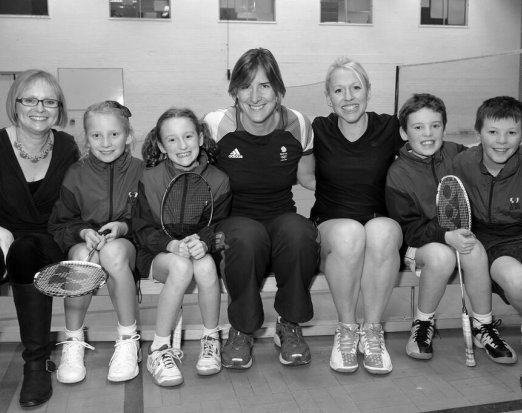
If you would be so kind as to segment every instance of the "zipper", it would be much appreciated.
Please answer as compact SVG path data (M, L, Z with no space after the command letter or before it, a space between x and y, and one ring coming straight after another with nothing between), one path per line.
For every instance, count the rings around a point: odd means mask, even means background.
M492 177L492 179L490 187L488 205L488 222L491 223L492 221L492 208L493 192L496 181L495 177Z
M433 157L432 156L431 163L431 167L433 176L435 181L435 185L438 186L439 182L439 180L436 173L435 166L435 162Z
M186 201L188 189L188 181L187 176L185 173L183 177L184 181L182 199L181 205L182 205L180 217L180 223L184 225L184 215L186 208Z
M114 181L114 164L112 163L110 164L109 165L109 212L109 217L108 222L112 222L113 208L113 194L114 190L113 188L114 184L113 179Z

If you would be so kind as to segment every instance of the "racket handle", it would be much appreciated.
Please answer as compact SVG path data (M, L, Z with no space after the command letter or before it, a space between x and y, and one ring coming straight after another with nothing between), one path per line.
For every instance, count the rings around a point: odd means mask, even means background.
M477 366L474 355L472 337L471 327L469 317L466 313L462 313L462 320L463 334L465 342L466 366L471 367Z
M89 253L88 256L82 261L90 261L90 260L94 254L96 250L96 248L92 248Z

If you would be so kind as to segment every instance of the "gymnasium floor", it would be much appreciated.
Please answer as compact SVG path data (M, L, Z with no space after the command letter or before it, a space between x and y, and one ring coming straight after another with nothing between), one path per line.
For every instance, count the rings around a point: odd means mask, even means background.
M186 381L181 387L166 389L154 385L143 361L139 376L126 384L112 384L106 381L107 364L112 352L112 343L104 342L92 343L97 350L87 352L86 363L88 371L86 381L75 385L58 384L53 374L54 394L48 403L30 411L59 413L66 412L80 413L197 412L426 412L436 411L457 412L493 412L522 411L522 393L520 385L521 363L510 366L498 365L490 360L481 349L476 351L477 366L473 368L465 367L462 336L459 329L442 329L434 340L435 356L429 362L410 359L403 350L409 336L407 332L387 333L387 344L394 366L393 372L386 376L372 376L361 368L354 374L340 374L331 370L328 364L332 341L332 336L308 337L313 359L311 365L298 367L284 367L278 362L276 350L271 339L256 340L254 366L246 371L223 370L219 375L204 378L196 376L195 365L200 342L190 340L182 345L185 354L181 368ZM18 406L18 395L21 382L22 361L20 356L21 346L16 343L0 343L0 413L25 411ZM501 328L505 338L521 356L520 331L517 327ZM52 354L55 361L59 361L59 348ZM145 354L150 343L146 342L141 344Z

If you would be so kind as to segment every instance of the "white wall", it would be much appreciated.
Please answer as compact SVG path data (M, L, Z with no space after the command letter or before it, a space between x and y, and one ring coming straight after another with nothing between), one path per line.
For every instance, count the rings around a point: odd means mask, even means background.
M338 56L347 55L363 63L372 78L373 91L370 109L380 112L393 112L395 72L396 65L490 54L521 48L521 0L470 0L469 27L419 27L420 0L373 0L373 26L319 24L319 0L276 0L276 23L222 23L218 21L218 0L172 0L172 20L144 21L110 20L108 0L49 0L50 18L0 17L0 71L19 71L34 67L42 68L56 74L58 68L123 68L125 101L133 113L132 121L138 140L151 128L162 111L172 105L191 107L199 114L227 106L232 102L227 93L226 71L246 49L261 46L271 49L279 62L288 91L286 104L313 116L328 113L321 86L327 66ZM513 85L510 80L505 82L508 90L518 91L518 83ZM475 82L485 82L481 76ZM309 87L299 86L317 84Z

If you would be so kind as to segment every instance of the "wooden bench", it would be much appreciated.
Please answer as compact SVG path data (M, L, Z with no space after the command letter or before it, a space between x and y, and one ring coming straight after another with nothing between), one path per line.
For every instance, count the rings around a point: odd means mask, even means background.
M408 270L403 269L399 274L393 293L383 317L383 323L385 331L409 331L415 312L419 278ZM337 316L326 279L323 274L318 274L314 279L310 288L314 305L314 318L303 325L303 335L332 335L337 323ZM89 328L89 339L95 341L114 340L116 319L106 286L96 294L86 318L86 324ZM152 340L154 332L154 326L157 301L162 285L152 280L141 280L142 301L137 316L143 339ZM450 281L436 314L438 328L460 327L461 304L458 277L453 276ZM187 290L184 300L183 318L177 324L177 332L185 339L199 339L202 327L197 298L197 287L193 285ZM0 289L0 341L19 341L18 326L12 298L8 287L4 284ZM277 289L274 276L267 277L261 290L265 313L265 324L256 334L257 338L274 336L276 313L273 307L273 300ZM494 294L493 299L493 314L503 319L504 324L520 324L520 317L511 306L505 304ZM314 200L313 193L299 186L294 186L293 192L298 212L307 217ZM61 299L56 299L53 311L53 331L62 332L65 324ZM220 325L223 326L226 334L228 323L226 310L228 299L225 287L221 284L222 295L220 317ZM360 302L357 314L361 319Z
M401 270L398 276L394 292L402 291L399 295L393 295L384 316L383 324L386 331L408 331L415 313L419 278L409 270ZM318 274L313 280L310 288L316 316L303 325L303 335L331 335L337 322L337 317L326 278L323 274ZM89 339L93 341L114 340L115 315L105 286L96 293L87 316L86 325L89 329ZM154 332L154 322L158 296L161 291L163 284L147 279L141 281L142 301L139 305L138 319L143 340L152 340ZM187 290L184 301L184 316L179 319L174 333L178 340L182 338L188 340L199 339L202 327L197 300L197 288L194 283ZM460 290L458 276L454 275L450 280L445 296L437 311L437 328L449 328L460 327ZM0 341L18 341L18 328L10 288L4 284L0 289ZM273 299L277 290L275 277L269 276L265 280L260 293L265 302L265 322L262 328L256 333L256 337L273 337L275 330L274 322L277 315L272 307ZM506 305L494 295L493 315L503 319L504 325L520 324L521 319L511 306ZM64 320L61 299L55 299L52 330L57 333L57 340L62 338L61 333L64 327ZM228 329L228 321L226 315L226 307L228 300L225 288L221 280L222 300L220 324L224 329L224 337ZM103 319L109 319L105 324L99 324ZM102 300L102 305L97 305L97 300ZM398 310L393 308L399 306Z
M394 292L401 290L400 296L393 296L384 315L383 325L386 331L409 331L416 310L419 279L416 275L407 269L402 269L398 275ZM327 335L332 334L338 321L335 311L330 311L325 318L318 315L322 306L326 306L334 310L334 306L327 281L324 274L317 274L312 281L310 289L317 316L308 322L303 324L303 335ZM437 324L439 328L460 328L461 303L459 279L456 271L449 281L446 294L437 311ZM175 334L178 338L189 339L199 339L202 327L197 302L197 286L193 283L187 290L184 301L184 313L193 312L192 317L180 317L177 324ZM254 336L258 337L272 337L275 333L274 316L275 312L272 308L273 299L277 290L275 277L271 275L265 279L260 295L265 299L265 322L263 326ZM495 316L502 318L506 325L520 324L521 318L511 306L506 305L495 294L493 311ZM141 310L148 305L145 301L146 298L157 297L161 291L163 284L147 279L141 281L141 293L144 301L140 304ZM225 337L229 326L226 314L226 307L228 303L228 296L223 282L221 279L222 303L220 324L224 329ZM153 328L142 323L142 336L146 339L153 339ZM388 310L399 303L405 308L396 314L390 314ZM106 286L97 294L103 296L108 294ZM272 310L272 317L266 316Z
M396 288L405 287L410 289L410 315L409 319L412 320L415 314L416 306L415 302L416 290L419 283L419 279L415 274L408 270L404 270L399 273L396 284ZM163 284L150 279L145 279L140 281L140 288L142 296L153 295L160 294ZM317 274L314 278L311 284L310 289L312 295L316 293L330 293L328 283L324 274ZM183 318L181 313L178 318L173 334L174 344L180 344L182 339L188 339L191 335L183 333ZM276 280L273 274L266 278L261 289L261 294L268 294L277 292ZM187 289L186 294L197 294L197 285L194 283ZM222 294L226 295L226 288L222 278L220 282ZM453 276L449 283L458 283L458 277ZM107 294L106 287L97 294ZM256 334L257 337L262 336L262 334ZM200 337L196 335L196 339Z

